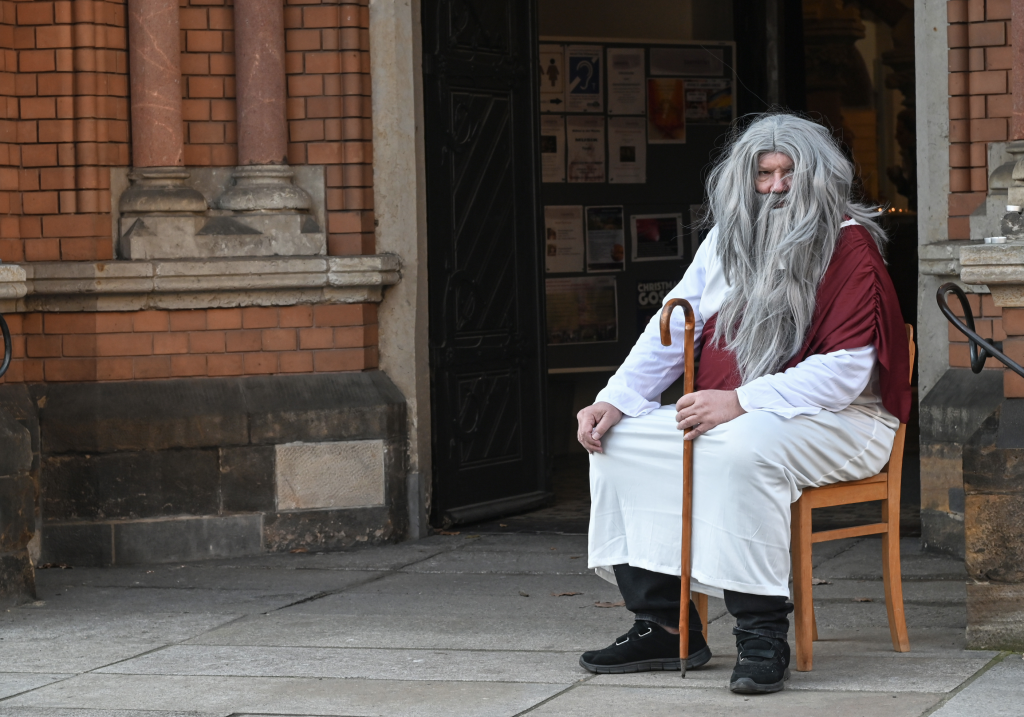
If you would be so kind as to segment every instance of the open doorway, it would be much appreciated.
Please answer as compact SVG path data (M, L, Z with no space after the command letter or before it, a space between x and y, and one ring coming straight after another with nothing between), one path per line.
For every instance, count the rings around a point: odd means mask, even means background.
M537 402L520 416L520 425L541 428L545 454L525 478L526 463L492 462L468 479L456 478L458 466L442 463L451 452L452 436L438 431L438 395L435 389L435 527L464 522L470 530L585 533L589 517L588 456L575 440L575 413L590 403L626 355L668 289L679 281L702 238L698 225L706 171L737 117L778 105L806 112L832 125L858 168L865 200L884 204L894 242L888 259L908 324L916 317L916 233L913 137L913 53L906 34L908 16L883 4L877 12L870 1L838 7L818 0L754 1L735 14L730 0L715 4L669 0L635 0L626 14L615 0L510 0L470 17L467 27L498 27L509 8L536 13L535 37L519 46L531 46L535 64L532 138L509 140L531 146L537 203L531 216L520 214L514 237L521 261L535 260L537 306L520 293L525 318L546 305L536 358L539 384L517 398ZM904 476L902 525L905 535L919 532L919 477L915 415L909 428ZM815 529L844 526L870 521L877 505L817 511ZM475 483L500 484L507 494L481 506L461 496ZM431 253L431 282L442 276L438 302L451 302L451 265L438 265ZM430 203L432 253L436 220L435 201L450 202L444 196ZM662 394L662 403L674 402L682 390L678 384ZM519 482L511 491L499 470L515 473ZM493 31L474 40L478 49L496 37ZM517 363L520 379L530 370L521 354ZM522 168L527 158L505 146ZM442 354L440 344L432 347L432 362ZM465 130L485 125L464 120Z

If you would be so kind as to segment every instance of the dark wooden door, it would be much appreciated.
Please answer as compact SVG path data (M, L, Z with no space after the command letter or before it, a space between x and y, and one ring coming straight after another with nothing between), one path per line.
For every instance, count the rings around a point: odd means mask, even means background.
M545 456L543 276L541 258L535 59L536 55L535 0L423 0L424 84L433 451L432 521L436 525L468 522L541 504L549 495Z

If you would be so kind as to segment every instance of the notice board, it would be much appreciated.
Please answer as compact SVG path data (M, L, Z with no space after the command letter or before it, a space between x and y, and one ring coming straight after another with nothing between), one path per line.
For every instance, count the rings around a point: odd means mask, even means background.
M548 367L555 370L616 366L622 362L667 292L681 279L702 237L695 226L704 198L704 179L735 120L735 44L730 42L696 42L674 43L589 39L541 38L538 64L540 76L542 199L545 209L545 253L547 261Z

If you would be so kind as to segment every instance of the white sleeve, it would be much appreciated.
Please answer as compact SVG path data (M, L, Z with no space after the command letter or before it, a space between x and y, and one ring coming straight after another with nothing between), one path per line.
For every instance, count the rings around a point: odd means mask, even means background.
M813 355L784 372L763 376L737 389L737 394L740 404L746 411L763 410L788 418L800 415L814 415L822 410L837 412L846 408L863 392L871 378L877 356L873 345L851 350L842 350L822 355Z
M682 375L684 368L684 344L685 318L682 310L673 311L671 326L673 341L672 346L662 346L660 338L661 309L652 318L628 356L610 380L607 386L599 392L595 400L610 403L627 415L634 417L644 415L661 406L655 399L677 379ZM707 263L716 229L702 243L681 282L666 295L665 300L682 297L690 303L694 311L696 323L694 345L699 348L703 322L699 309L699 303L706 283Z

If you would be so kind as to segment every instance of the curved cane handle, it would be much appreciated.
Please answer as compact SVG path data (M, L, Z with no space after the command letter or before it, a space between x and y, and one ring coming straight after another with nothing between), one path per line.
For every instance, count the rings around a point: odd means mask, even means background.
M663 307L660 319L660 326L661 342L663 346L672 346L671 331L671 317L673 309L679 307L683 308L685 323L684 348L685 363L684 380L684 394L692 392L694 385L694 346L695 316L691 304L684 299L675 298L667 301Z

